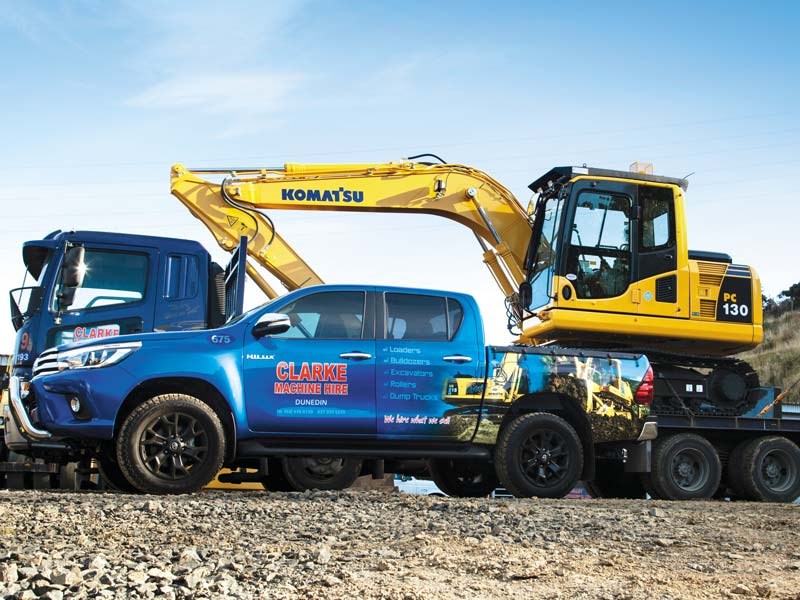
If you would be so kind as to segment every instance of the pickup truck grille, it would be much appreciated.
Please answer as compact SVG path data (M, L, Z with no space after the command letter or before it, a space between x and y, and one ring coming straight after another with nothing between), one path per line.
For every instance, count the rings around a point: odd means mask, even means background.
M50 349L45 351L35 360L33 368L33 375L34 377L59 371L58 354L56 349Z

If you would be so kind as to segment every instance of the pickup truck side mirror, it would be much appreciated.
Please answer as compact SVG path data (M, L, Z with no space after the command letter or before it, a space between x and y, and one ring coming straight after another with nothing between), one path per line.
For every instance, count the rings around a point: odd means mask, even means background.
M290 329L291 325L290 319L288 315L276 313L267 313L262 315L253 327L252 332L257 339L265 336L283 333Z

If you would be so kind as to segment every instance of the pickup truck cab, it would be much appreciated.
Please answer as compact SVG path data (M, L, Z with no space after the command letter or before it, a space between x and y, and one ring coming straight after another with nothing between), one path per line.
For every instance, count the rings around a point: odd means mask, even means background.
M10 381L12 422L6 434L9 447L26 447L32 439L75 456L101 459L120 486L152 493L187 493L204 487L222 467L265 465L266 476L285 481L292 489L347 487L362 471L420 474L420 466L450 495L485 495L500 483L517 496L563 497L580 478L592 478L597 449L632 454L656 432L648 416L653 373L644 355L522 346L485 347L481 317L474 299L461 293L375 286L329 285L301 289L236 317L223 327L207 330L137 334L61 346L40 354L27 396L23 399L17 379Z

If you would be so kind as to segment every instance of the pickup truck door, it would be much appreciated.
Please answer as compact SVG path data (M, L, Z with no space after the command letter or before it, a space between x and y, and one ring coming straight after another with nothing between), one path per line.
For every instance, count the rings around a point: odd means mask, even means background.
M243 367L246 411L250 427L253 431L300 435L329 434L375 435L375 353L373 292L365 290L319 291L293 298L275 312L288 314L293 325L287 332L260 338L248 337L244 344Z
M405 437L467 441L471 438L476 420L474 416L480 409L484 371L484 348L477 335L475 318L470 314L465 315L465 307L454 298L434 295L385 292L378 301L377 379L378 435L384 438ZM472 426L463 427L458 415L465 412L472 414L474 418L466 419Z

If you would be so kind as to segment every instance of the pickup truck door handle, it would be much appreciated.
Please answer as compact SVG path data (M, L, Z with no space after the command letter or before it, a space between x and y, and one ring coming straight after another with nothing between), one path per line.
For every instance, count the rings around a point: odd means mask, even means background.
M473 359L471 357L460 355L452 355L448 356L444 356L443 359L444 361L458 363L467 363L472 362Z
M348 352L340 354L340 358L351 360L366 360L372 358L372 355L370 354L358 351L351 351L353 352Z

